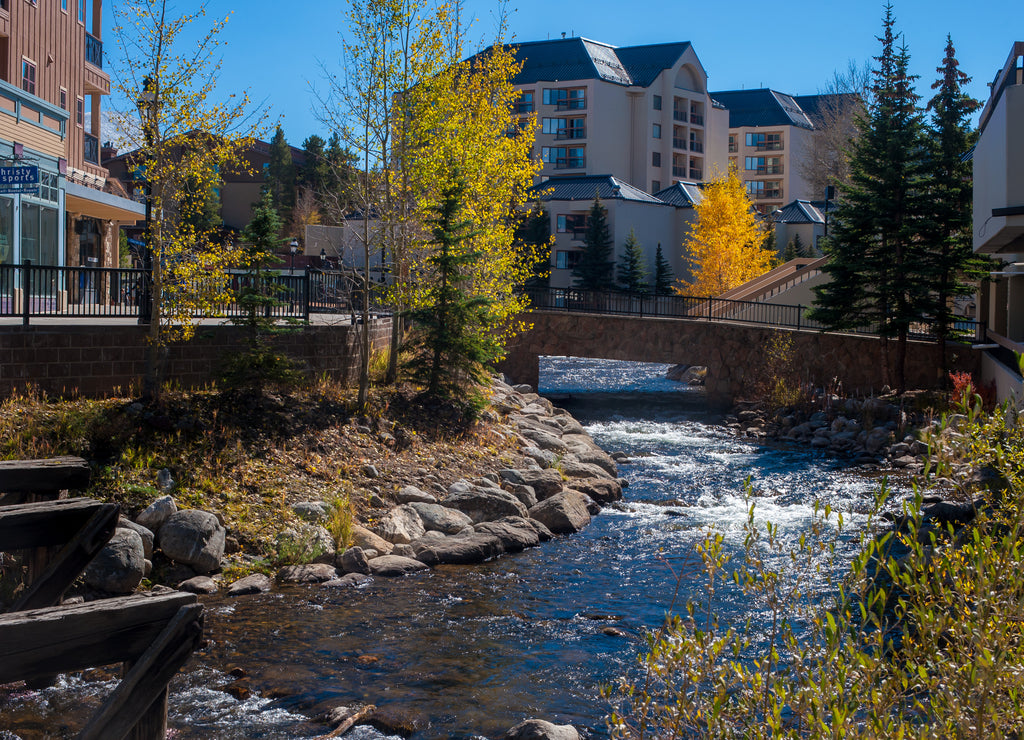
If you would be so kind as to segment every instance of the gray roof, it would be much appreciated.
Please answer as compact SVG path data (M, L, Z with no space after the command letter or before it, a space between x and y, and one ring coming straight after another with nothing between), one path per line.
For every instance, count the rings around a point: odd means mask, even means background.
M651 203L657 205L669 205L663 201L611 175L594 175L562 178L552 178L542 183L535 185L530 189L531 199L536 198L544 202L556 200L565 201L579 200L584 201L593 201L595 196L603 200L620 200Z
M729 128L752 127L766 127L790 125L808 129L814 128L810 118L792 96L765 88L760 89L714 92L710 93L711 97L722 104L729 110L730 117Z
M662 70L671 68L685 51L691 47L689 41L629 47L617 47L580 37L518 43L513 45L523 66L513 81L516 85L575 80L597 79L621 85L646 87L652 84Z
M655 193L655 197L671 205L678 207L692 207L703 200L703 193L699 185L693 182L677 182L671 186Z
M831 94L792 96L797 105L803 110L812 123L822 121L829 105L840 110L848 106L862 101L860 96L855 93L839 93Z
M823 210L824 202L813 202L805 200L795 200L772 213L773 222L792 224L806 223L823 224L824 220ZM829 210L834 212L836 204L832 203Z

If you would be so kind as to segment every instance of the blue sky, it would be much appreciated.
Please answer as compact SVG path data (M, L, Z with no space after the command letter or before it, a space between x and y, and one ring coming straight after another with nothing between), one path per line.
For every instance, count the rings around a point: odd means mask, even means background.
M558 2L551 0L511 0L506 3L515 39L525 41L576 35L619 46L689 40L708 73L710 90L768 87L791 94L811 94L819 91L836 70L845 68L850 60L862 63L878 53L883 8L881 0L756 1L746 0L690 2L657 0ZM210 16L232 15L222 36L224 61L218 90L224 93L247 88L252 98L270 107L273 119L280 119L289 142L297 146L310 134L326 135L326 128L317 119L313 87L324 88L322 65L334 70L340 69L340 39L345 30L346 2L258 0L209 0ZM987 85L1005 61L1013 41L1024 40L1024 5L1018 0L976 0L970 3L947 0L893 0L898 30L903 33L910 51L913 73L919 75L918 92L927 99L942 57L947 32L952 34L961 68L974 78L968 91L978 99L987 100ZM494 34L496 1L464 0L465 12L475 18L473 38L489 39ZM106 51L113 54L111 9L120 0L107 0L104 6ZM180 10L192 4L177 0Z

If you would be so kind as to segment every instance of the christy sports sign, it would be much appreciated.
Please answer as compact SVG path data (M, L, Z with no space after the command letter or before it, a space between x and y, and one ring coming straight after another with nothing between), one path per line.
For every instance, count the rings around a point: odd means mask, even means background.
M38 166L0 166L0 193L12 193L33 194L38 192L39 176Z

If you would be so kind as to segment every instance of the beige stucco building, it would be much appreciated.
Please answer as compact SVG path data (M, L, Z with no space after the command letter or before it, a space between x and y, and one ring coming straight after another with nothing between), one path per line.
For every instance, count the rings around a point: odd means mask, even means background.
M992 255L1002 263L994 274L995 282L982 285L978 317L987 323L987 338L994 346L984 354L983 370L987 380L995 380L999 397L1022 396L1022 381L1013 353L1024 353L1024 211L1024 139L1020 134L1024 127L1024 42L1017 41L1013 46L1006 62L991 85L991 95L982 112L979 122L979 137L973 153L973 243L975 252Z

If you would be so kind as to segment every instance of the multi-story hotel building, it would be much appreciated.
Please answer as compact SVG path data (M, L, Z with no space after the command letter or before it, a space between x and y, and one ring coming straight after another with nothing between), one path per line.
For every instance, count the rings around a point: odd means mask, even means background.
M103 49L101 37L102 0L0 0L0 167L38 168L38 185L0 192L0 263L15 263L29 258L34 264L116 266L118 259L117 222L141 219L144 207L123 197L117 184L108 183L107 170L100 166L100 100L110 93L110 78L103 68Z
M709 180L715 168L725 169L727 113L707 94L707 75L689 42L626 47L617 47L583 38L564 38L517 44L517 55L524 65L514 81L520 92L518 111L522 114L536 113L537 121L535 152L542 159L544 178L601 175L613 176L651 194L678 182Z
M984 354L982 367L985 380L995 380L1000 400L1015 395L1019 400L1024 392L1015 354L1024 353L1024 210L1024 138L1019 134L1024 128L1024 42L1018 41L1012 47L1008 58L990 86L991 93L979 119L977 143L973 152L973 244L975 252L992 255L1000 266L993 273L994 280L981 285L978 317L986 323L988 340L993 346Z
M800 165L810 148L815 132L814 112L824 96L792 96L768 89L713 92L710 96L728 109L728 155L730 165L735 167L757 209L766 214L796 200L819 200L824 194L812 192Z

